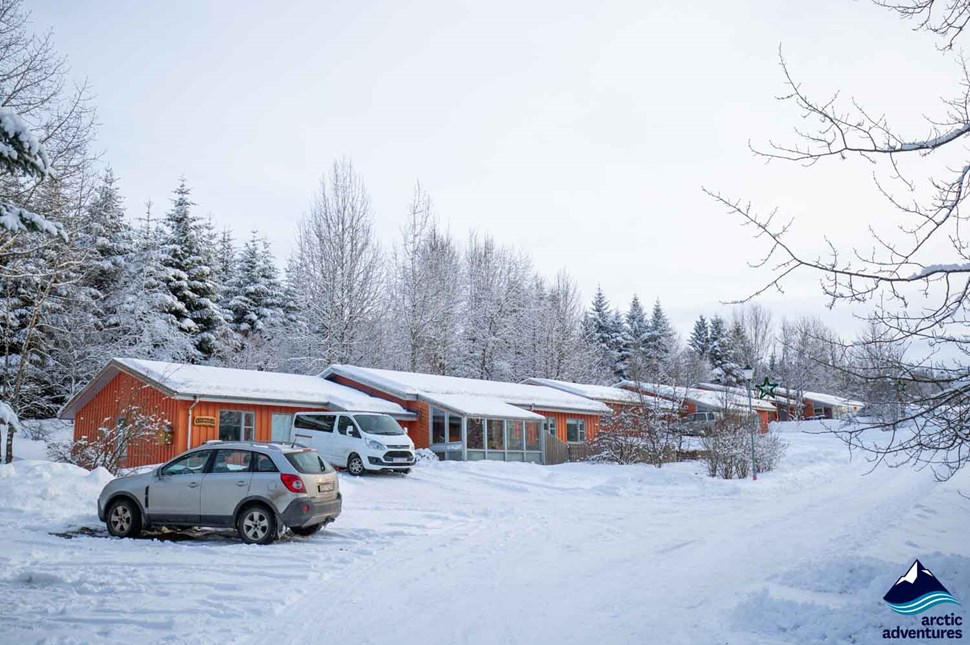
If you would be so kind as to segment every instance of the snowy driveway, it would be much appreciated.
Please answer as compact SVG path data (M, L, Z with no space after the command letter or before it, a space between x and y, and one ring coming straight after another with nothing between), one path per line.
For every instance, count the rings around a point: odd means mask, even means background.
M879 598L916 556L933 569L958 597L970 597L970 518L957 491L970 489L968 475L940 485L927 472L882 469L864 477L865 463L849 464L844 447L831 437L790 433L791 453L781 469L756 483L710 480L693 464L618 467L577 464L554 467L494 463L440 464L418 467L410 477L342 478L346 511L327 532L307 539L293 538L269 547L248 546L218 535L190 541L115 540L97 537L60 538L48 533L82 525L100 528L90 511L103 478L69 467L25 462L0 471L0 519L6 527L0 561L0 597L17 599L0 610L0 642L240 642L471 643L736 643L835 642L854 635L860 643L878 636L878 626L895 624Z

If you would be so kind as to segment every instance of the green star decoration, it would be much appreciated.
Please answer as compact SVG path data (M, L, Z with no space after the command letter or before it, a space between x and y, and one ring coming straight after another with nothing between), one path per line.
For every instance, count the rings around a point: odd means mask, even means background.
M763 399L775 396L775 388L777 388L779 384L771 381L770 377L766 376L761 384L760 384L755 387L759 390L758 397L759 399Z

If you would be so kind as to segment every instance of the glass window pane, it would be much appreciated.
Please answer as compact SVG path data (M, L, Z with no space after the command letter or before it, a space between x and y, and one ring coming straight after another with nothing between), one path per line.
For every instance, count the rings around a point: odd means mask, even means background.
M445 443L445 414L441 409L432 408L432 417L431 422L432 438L431 440L433 444Z
M556 418L550 416L546 418L546 428L549 433L553 435L557 435Z
M487 446L488 450L504 450L505 444L504 420L489 419L487 422Z
M236 441L240 440L242 433L242 413L238 411L220 411L219 416L219 440L226 441Z
M311 430L332 433L336 419L335 415L297 415L293 425L298 429Z
M289 414L273 413L271 419L271 440L275 442L284 442L290 440L291 428L293 421L293 415Z
M165 476L174 475L197 474L202 474L203 470L211 452L208 450L193 453L182 457L163 468L161 474Z
M484 426L482 418L468 418L466 431L467 433L467 448L470 450L480 450L484 448L483 432Z
M461 443L461 434L462 418L461 416L449 414L448 417L448 443Z
M516 450L520 451L524 449L523 421L506 421L507 432L507 450Z
M540 450L541 448L539 429L539 424L536 422L526 422L525 426L526 446L526 450Z
M585 441L585 421L581 419L567 419L567 442L581 442Z
M337 424L337 430L339 434L344 435L352 435L355 428L353 420L347 416L341 416Z
M255 412L243 412L243 439L247 441L253 441L255 438Z
M272 459L268 455L262 454L257 455L256 468L256 472L278 472L278 469Z
M252 454L250 451L238 450L218 450L210 472L213 473L232 473L244 471L249 471L252 459Z

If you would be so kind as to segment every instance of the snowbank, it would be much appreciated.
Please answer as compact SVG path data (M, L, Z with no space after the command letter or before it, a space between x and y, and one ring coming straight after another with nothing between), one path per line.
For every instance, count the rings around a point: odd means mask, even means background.
M27 518L32 526L44 526L50 530L85 524L97 523L96 499L105 484L114 478L103 467L90 472L74 465L35 460L22 460L0 466L0 519L9 520L12 511L22 511L13 518L14 523L17 516Z

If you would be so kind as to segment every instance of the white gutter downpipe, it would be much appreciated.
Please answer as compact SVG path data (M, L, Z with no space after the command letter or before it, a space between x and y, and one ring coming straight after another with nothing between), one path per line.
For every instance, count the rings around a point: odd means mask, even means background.
M186 450L191 449L192 435L192 420L193 422L192 414L194 407L198 404L199 400L199 396L194 396L192 405L188 409L188 416L187 423L188 421L187 434L187 443Z

